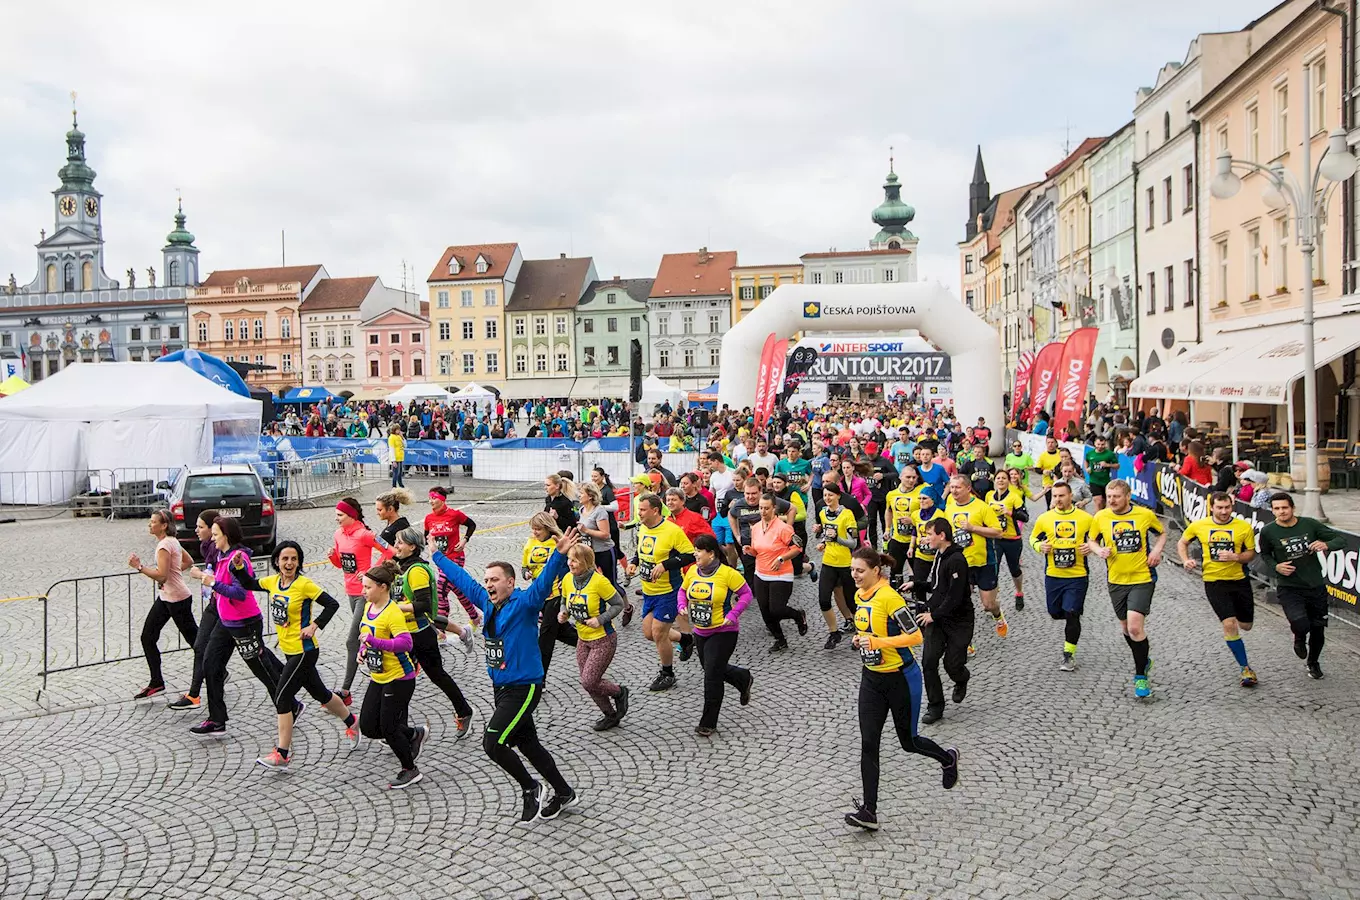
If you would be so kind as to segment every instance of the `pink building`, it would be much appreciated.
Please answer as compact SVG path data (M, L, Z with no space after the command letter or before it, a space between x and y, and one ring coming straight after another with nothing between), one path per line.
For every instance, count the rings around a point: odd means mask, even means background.
M428 302L420 301L418 315L402 307L389 308L360 323L360 332L364 350L365 369L362 381L364 392L395 390L406 384L425 382L430 374L429 363L430 323Z

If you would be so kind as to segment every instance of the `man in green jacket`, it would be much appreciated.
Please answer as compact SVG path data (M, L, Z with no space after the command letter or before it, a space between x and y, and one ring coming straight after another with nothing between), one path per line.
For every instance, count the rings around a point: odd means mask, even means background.
M1294 500L1288 493L1278 492L1271 497L1271 508L1275 521L1263 527L1259 535L1260 555L1277 573L1277 595L1294 635L1294 653L1305 660L1309 676L1315 680L1324 677L1319 662L1328 620L1328 598L1320 554L1345 548L1346 540L1343 535L1314 519L1295 516Z

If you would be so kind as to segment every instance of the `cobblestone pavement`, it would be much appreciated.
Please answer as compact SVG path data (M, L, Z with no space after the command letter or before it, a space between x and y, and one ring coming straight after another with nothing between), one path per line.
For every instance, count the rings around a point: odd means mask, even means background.
M1243 690L1197 579L1165 565L1149 627L1157 667L1152 700L1132 698L1129 656L1101 587L1091 590L1078 673L1057 672L1062 626L1048 619L1035 589L1006 641L980 634L968 699L924 732L962 750L961 783L945 793L934 765L885 741L880 834L854 833L840 822L859 790L855 658L848 649L824 653L817 627L782 657L769 658L757 611L748 612L737 660L758 678L750 707L726 702L716 738L694 736L702 696L697 660L678 665L680 684L666 695L647 694L656 661L636 622L624 631L611 674L638 691L625 727L602 735L589 730L597 713L577 685L571 650L559 647L539 715L540 729L583 801L557 821L517 827L518 791L472 740L454 743L448 703L423 680L412 708L432 723L435 736L420 759L427 780L405 793L382 789L397 764L381 744L346 754L337 723L311 708L296 731L294 773L266 773L252 761L272 744L273 716L258 685L233 663L231 737L204 745L187 734L189 719L154 702L124 702L146 677L143 665L122 663L53 676L50 703L85 708L0 721L6 767L0 775L0 897L341 898L963 897L1360 898L1360 794L1353 782L1360 740L1360 636L1339 623L1331 629L1324 682L1311 682L1292 653L1285 621L1267 607L1246 640L1262 685ZM149 544L140 524L66 519L0 533L0 594L40 591L59 574L117 571L126 551ZM0 608L0 712L13 717L33 712L33 622L12 603ZM524 528L488 529L521 521L534 505L522 501L469 507L484 531L470 546L473 568L493 557L517 556ZM320 560L331 530L326 510L284 514L284 529ZM491 688L477 658L449 650L446 659L485 722ZM339 632L323 638L323 672L334 679L343 663ZM184 652L167 656L167 677L182 687L190 659ZM799 584L794 602L815 611L810 585ZM1027 553L1026 577L1038 588L1039 562ZM334 591L339 580L322 568L319 580Z

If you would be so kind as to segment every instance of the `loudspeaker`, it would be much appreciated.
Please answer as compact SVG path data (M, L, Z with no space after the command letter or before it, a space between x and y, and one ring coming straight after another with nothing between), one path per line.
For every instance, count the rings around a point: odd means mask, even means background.
M630 343L630 377L629 399L631 403L637 403L641 401L642 395L642 348L639 340L633 338Z

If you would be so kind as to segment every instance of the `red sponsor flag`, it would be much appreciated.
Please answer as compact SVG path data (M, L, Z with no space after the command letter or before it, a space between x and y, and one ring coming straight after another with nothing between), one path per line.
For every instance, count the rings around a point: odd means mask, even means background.
M1024 351L1017 360L1017 367L1012 392L1012 405L1011 416L1013 420L1018 415L1023 398L1024 389L1028 386L1030 373L1033 367L1037 354L1033 351Z
M1086 397L1095 347L1099 328L1089 327L1075 330L1066 340L1061 361L1058 368L1056 381L1058 388L1054 416L1054 424L1060 427L1070 421L1079 422Z
M788 339L776 340L771 350L770 362L767 374L767 384L764 395L764 406L756 412L756 427L763 427L772 414L784 381L788 350Z
M764 344L759 361L758 377L752 409L757 426L759 422L760 411L765 403L765 394L770 384L769 371L771 366L773 349L777 339L775 334L771 333L767 338Z
M1064 345L1057 342L1051 342L1041 348L1030 371L1029 389L1030 399L1024 418L1033 419L1046 404L1048 398L1054 387Z

